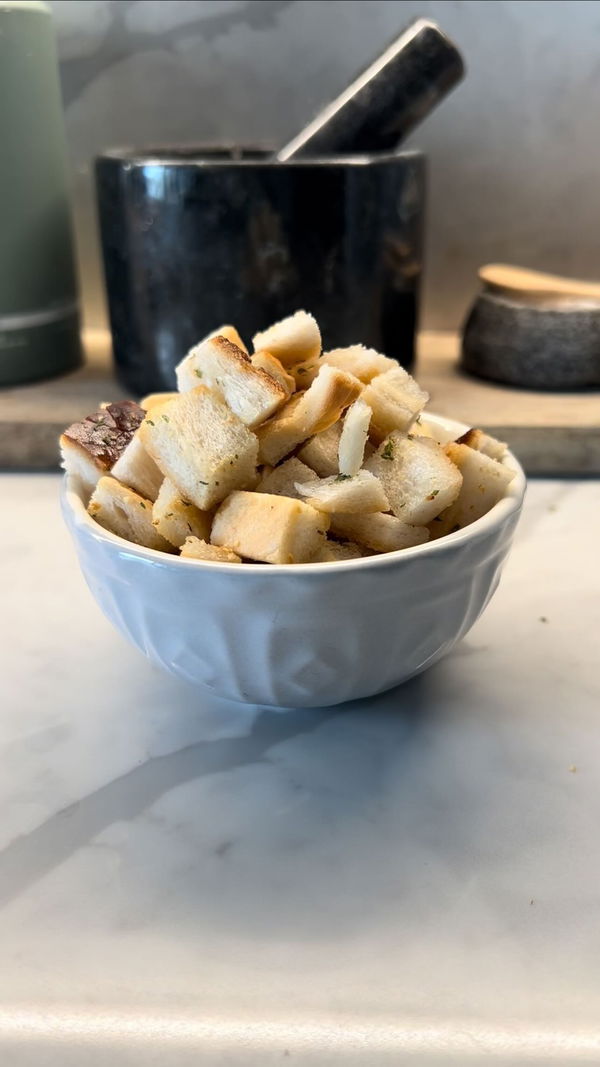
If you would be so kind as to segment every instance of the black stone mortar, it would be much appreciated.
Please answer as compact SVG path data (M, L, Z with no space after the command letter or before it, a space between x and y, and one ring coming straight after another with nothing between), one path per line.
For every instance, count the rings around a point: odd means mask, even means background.
M302 307L313 314L321 327L325 349L359 342L377 349L408 367L413 363L422 260L422 239L425 199L425 159L419 152L277 162L263 149L187 148L109 151L96 162L97 197L114 354L119 378L136 395L175 388L175 367L193 344L221 324L235 324L247 344L256 332Z
M584 300L564 300L534 304L522 303L504 296L484 292L478 296L465 324L463 335L461 364L464 369L475 376L506 384L540 390L572 390L600 386L600 304Z

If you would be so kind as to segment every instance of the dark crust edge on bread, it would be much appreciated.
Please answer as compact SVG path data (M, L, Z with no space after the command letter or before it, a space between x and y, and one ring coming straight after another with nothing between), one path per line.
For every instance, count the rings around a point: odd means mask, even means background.
M145 416L145 411L134 401L127 400L121 402L110 404L68 427L63 433L62 438L80 447L94 459L98 465L109 471L126 448Z

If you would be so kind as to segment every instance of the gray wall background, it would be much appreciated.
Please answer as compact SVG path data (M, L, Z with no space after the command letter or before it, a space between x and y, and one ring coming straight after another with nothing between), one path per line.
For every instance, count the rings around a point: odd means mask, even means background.
M421 321L426 328L453 328L459 324L475 287L475 269L485 261L502 260L584 277L600 277L600 4L594 0L448 0L444 2L390 0L54 0L53 7L58 35L67 132L74 172L76 226L87 324L104 325L105 313L91 183L91 159L108 145L230 140L283 142L329 98L340 90L413 16L427 14L439 21L461 48L468 66L468 78L406 144L426 150L431 160L425 298Z

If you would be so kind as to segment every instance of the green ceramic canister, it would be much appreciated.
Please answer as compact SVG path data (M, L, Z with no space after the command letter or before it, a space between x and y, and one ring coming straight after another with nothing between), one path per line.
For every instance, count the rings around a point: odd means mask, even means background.
M81 361L78 308L68 190L68 175L55 41L49 4L34 0L3 0L0 4L0 385L9 385L55 376L75 368Z

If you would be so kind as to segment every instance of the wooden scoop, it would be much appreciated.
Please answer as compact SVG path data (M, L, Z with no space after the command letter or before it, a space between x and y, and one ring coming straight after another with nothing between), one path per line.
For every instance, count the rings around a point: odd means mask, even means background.
M479 269L479 277L484 286L485 291L506 296L516 301L535 305L540 302L561 304L582 301L594 301L600 303L600 283L578 280L504 264L488 264Z

